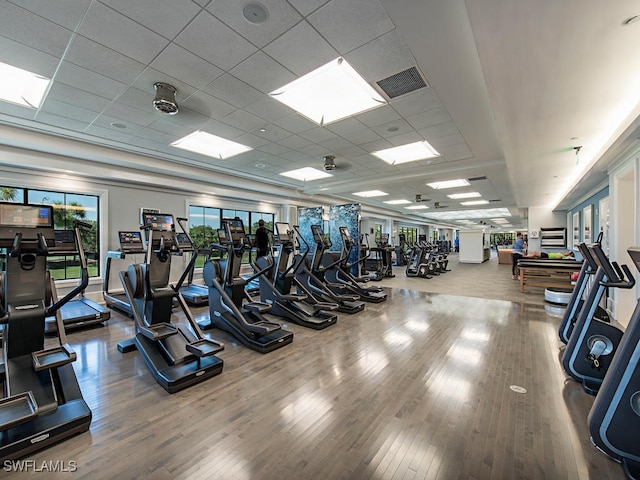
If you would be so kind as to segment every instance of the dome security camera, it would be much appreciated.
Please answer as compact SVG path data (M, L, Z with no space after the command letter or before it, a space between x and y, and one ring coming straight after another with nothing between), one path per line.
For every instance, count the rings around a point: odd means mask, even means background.
M325 156L324 158L323 156L324 163L323 167L325 171L332 171L336 169L335 161L334 163L335 157L333 156Z

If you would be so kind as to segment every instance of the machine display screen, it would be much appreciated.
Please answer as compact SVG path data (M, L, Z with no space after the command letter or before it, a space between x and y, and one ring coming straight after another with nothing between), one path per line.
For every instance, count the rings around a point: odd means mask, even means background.
M226 246L228 242L227 243L227 238L226 233L223 229L219 229L217 230L219 241L219 243Z
M53 228L53 222L52 207L48 206L27 205L15 204L0 204L0 225L8 227L44 227Z
M323 241L323 234L322 227L319 225L312 225L311 227L313 236L316 241Z
M119 234L120 245L142 245L142 239L140 231L134 231L130 232L126 231L120 231Z
M174 227L173 216L171 215L162 214L144 213L143 216L144 226L150 226L155 231L172 231Z

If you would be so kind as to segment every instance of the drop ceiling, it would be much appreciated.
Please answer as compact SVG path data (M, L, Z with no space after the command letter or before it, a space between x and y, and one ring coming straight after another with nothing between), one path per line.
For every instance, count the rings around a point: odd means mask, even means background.
M148 172L150 157L162 162L162 172L210 183L272 192L275 187L307 202L319 197L336 202L360 202L372 212L426 222L428 217L382 201L422 197L428 215L438 201L442 212L470 209L425 185L432 181L479 177L466 191L478 191L492 208L509 208L515 226L526 226L526 208L561 203L566 206L605 180L604 168L595 169L569 190L568 180L575 178L576 144L597 161L639 113L631 108L618 130L608 128L612 113L625 104L635 108L639 97L629 98L640 77L637 49L640 38L640 24L623 25L626 19L639 13L637 2L563 1L559 2L496 0L477 1L363 0L260 0L268 16L262 24L249 22L242 11L253 0L120 0L0 1L0 61L54 79L42 107L36 110L0 102L0 143L45 151L51 143L37 132L118 150L118 165ZM346 59L370 84L415 67L427 85L389 100L385 105L325 126L318 126L272 98L268 93L338 57ZM221 161L174 148L170 143L198 129L252 147L252 151ZM426 139L440 154L438 158L389 166L370 152ZM156 81L176 86L179 114L166 116L151 108ZM305 167L322 168L324 155L335 155L333 178L301 183L279 173ZM91 176L90 162L108 162L108 155L82 150L73 166L78 175ZM384 190L389 196L363 199L352 194L364 190ZM16 128L34 132L31 140L13 138ZM614 133L598 145L598 136L609 130ZM60 153L72 151L59 142Z

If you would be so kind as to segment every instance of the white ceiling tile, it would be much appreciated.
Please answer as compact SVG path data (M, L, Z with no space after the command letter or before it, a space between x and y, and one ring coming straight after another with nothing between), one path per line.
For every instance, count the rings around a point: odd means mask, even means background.
M155 97L155 89L154 84L160 82L166 83L176 88L176 101L180 104L181 101L185 100L197 90L194 86L190 85L167 74L159 71L148 66L136 79L132 85L138 89L147 92L151 98Z
M124 135L128 136L136 134L140 131L144 129L144 127L128 121L102 114L96 117L92 123L92 125L105 129L111 130L122 133ZM112 124L124 125L127 128L118 128L113 126Z
M128 142L131 135L128 133L124 133L128 130L119 130L112 127L106 128L99 126L94 123L94 124L88 126L84 131L87 135L95 136L98 140L107 139L116 142Z
M29 11L5 1L2 4L2 13L0 16L0 29L1 35L23 44L37 49L41 51L58 57L62 56L72 35L72 31L61 26Z
M324 141L330 140L336 138L337 136L335 133L322 127L315 127L315 128L298 133L300 134L298 135L312 142L318 143Z
M275 125L268 125L265 127L266 131L261 131L260 132L261 128L252 132L255 134L269 141L274 142L286 137L291 136L292 133L287 131L282 128Z
M187 135L193 132L195 130L189 126L178 125L174 122L172 122L169 116L159 118L151 124L145 128L151 129L167 134L172 137L174 141Z
M401 115L406 117L437 108L442 108L442 105L435 93L431 88L423 88L418 90L395 98L390 101L390 105Z
M239 109L221 119L222 122L240 129L244 131L252 131L256 130L264 125L264 120L249 113Z
M243 108L246 111L266 120L268 122L273 122L279 119L290 115L291 109L285 105L268 95L262 95L260 99L250 104Z
M290 150L289 148L284 146L277 143L270 143L260 146L259 149L260 151L268 154L276 156Z
M172 43L151 63L151 67L174 77L182 81L199 89L210 83L217 78L223 73L219 68L203 60L192 53L177 45Z
M208 12L203 10L188 27L175 39L176 43L223 70L227 71L251 55L258 49Z
M297 135L293 135L288 137L287 137L278 141L279 144L287 147L293 150L304 148L304 147L309 145L311 143L307 140Z
M171 115L159 113L157 114L166 117L166 121L174 125L186 127L190 127L194 130L199 129L204 125L211 121L210 117L194 110L190 109L183 105L182 107L179 107L179 111L176 115Z
M243 9L247 3L234 0L219 1L210 4L207 9L215 16L259 48L264 46L292 27L302 19L301 15L285 0L261 0L260 4L268 13L267 20L260 24L251 23L243 16Z
M383 105L360 114L355 117L365 125L369 127L374 127L396 121L401 118L400 117L397 112L388 105Z
M261 98L264 95L260 91L241 81L231 75L225 73L221 76L203 88L204 91L239 108L242 108L251 103Z
M68 104L68 103L51 98L47 98L41 107L40 112L52 114L84 122L88 124L92 122L94 118L98 115L97 112L80 107ZM39 114L36 118L40 120Z
M403 71L416 65L416 61L408 47L396 30L392 30L345 55L346 60L365 78L371 82L375 82L397 73Z
M47 98L58 100L58 101L81 107L96 112L100 112L110 103L110 99L103 97L72 87L60 82L54 82L51 87L48 93Z
M358 145L371 142L380 140L382 138L376 133L372 129L367 128L357 131L351 131L342 133L341 136L352 143Z
M288 161L289 168L295 168L295 164L301 166L312 166L316 164L317 160L302 153L298 151L293 150L282 153L280 157Z
M307 156L320 159L322 159L323 156L334 153L325 147L315 144L310 144L306 146L298 149L297 151Z
M126 0L101 0L101 2L109 6L153 31L169 39L173 39L196 15L200 11L200 7L191 0L138 0L134 1Z
M301 15L306 16L319 8L330 0L289 0L289 2Z
M413 130L411 130L392 137L387 137L387 140L395 146L400 146L424 140L420 134Z
M243 145L248 146L252 148L258 148L269 143L269 141L256 135L250 133L246 133L242 135L233 140Z
M302 21L264 48L265 52L294 73L301 76L339 57L339 53L315 31L306 21Z
M63 62L60 67L55 80L78 89L86 91L103 97L112 99L118 96L127 88L126 84L69 62Z
M0 36L0 62L8 64L48 78L52 78L59 63L59 59L54 56L14 41L4 37Z
M201 130L221 137L227 139L234 140L246 132L241 129L217 120L212 120L200 126Z
M345 133L361 131L367 127L355 118L353 117L349 117L331 124L325 127L326 128L338 134L338 135L342 135Z
M153 60L169 42L166 38L162 37L143 26L133 21L127 17L100 3L93 2L78 33L116 51L142 63L147 64Z
M37 110L19 105L11 103L5 102L0 101L0 119L5 120L12 121L14 117L16 118L33 120L36 115Z
M276 125L294 134L314 128L318 125L296 113L293 113L288 116L281 118L273 122Z
M153 128L147 127L141 129L133 135L149 140L155 141L164 145L169 145L176 140L175 134L171 133L165 133Z
M323 141L318 143L318 144L327 148L335 152L339 151L341 149L345 149L354 145L347 140L341 137L337 137L332 139Z
M93 41L82 36L76 36L69 49L66 56L66 60L74 64L116 80L129 84L144 70L145 66L141 63L134 60L113 50L107 48ZM70 84L66 80L65 83Z
M57 0L53 2L46 0L11 0L11 3L15 4L61 26L73 31L77 26L84 15L92 0ZM3 9L3 15L5 10Z
M382 137L385 138L395 137L402 134L409 132L415 132L414 128L407 122L400 118L388 123L379 125L372 127L372 130Z
M451 118L447 111L443 108L436 108L425 112L406 117L406 120L417 130L433 126L450 122Z
M150 110L148 111L143 111L136 108L130 107L121 103L114 102L104 110L104 114L108 115L117 119L121 119L125 121L129 121L138 125L146 126L154 122L161 113Z
M116 99L117 102L137 109L149 113L154 113L154 109L152 103L154 96L154 92L146 92L134 87L130 87Z
M256 53L236 67L232 69L230 73L263 93L268 93L287 84L295 79L295 75L281 65L273 59L261 51Z
M358 1L348 0L333 0L309 16L308 20L320 33L330 43L343 55L394 29L393 23L378 0L362 0Z
M423 137L429 141L437 138L452 135L460 133L452 120L448 122L418 130L418 131Z
M179 105L196 111L210 118L216 119L220 119L236 110L236 107L217 98L201 91L197 91Z
M470 150L466 143L462 144L458 144L440 147L436 148L442 156L444 158L448 161L457 161L462 160L469 159L473 158L473 154Z
M40 111L37 116L37 122L43 124L49 125L56 128L71 130L77 132L81 132L88 126L87 122L46 112Z

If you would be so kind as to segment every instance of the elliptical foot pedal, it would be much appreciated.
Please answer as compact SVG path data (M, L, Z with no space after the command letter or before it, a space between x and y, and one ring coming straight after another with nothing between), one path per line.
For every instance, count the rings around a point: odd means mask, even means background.
M0 431L3 431L21 423L31 420L38 415L38 409L35 400L31 391L28 391L4 398L0 399Z
M40 371L48 369L56 368L75 361L77 357L76 354L69 345L61 345L61 346L32 353L32 358L33 366L35 371Z
M188 352L194 355L199 358L203 357L207 357L215 354L223 350L224 346L215 342L205 339L200 340L192 343L186 344L186 348Z

